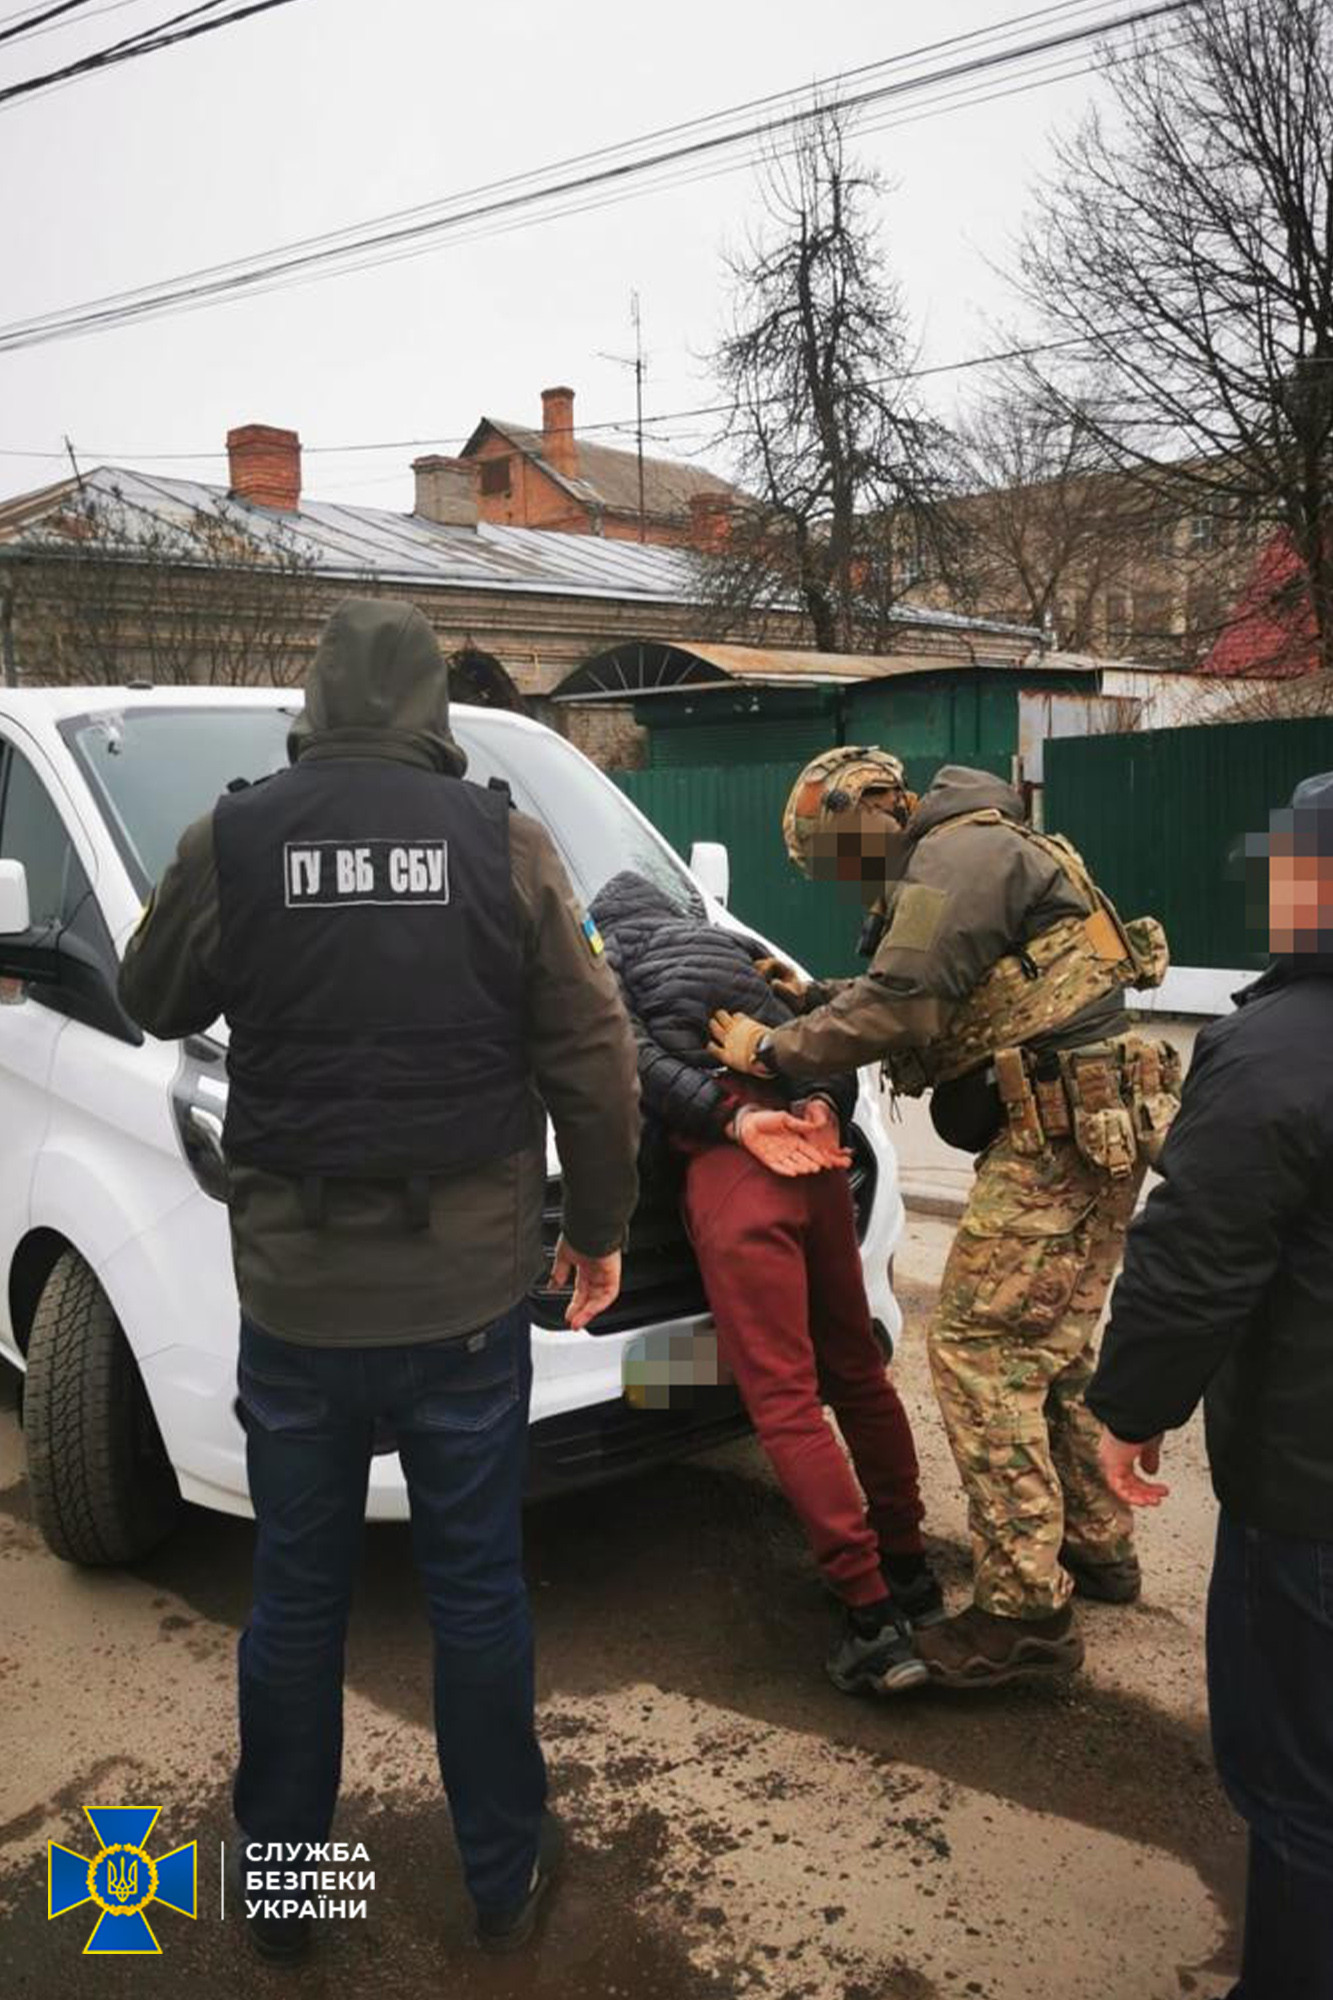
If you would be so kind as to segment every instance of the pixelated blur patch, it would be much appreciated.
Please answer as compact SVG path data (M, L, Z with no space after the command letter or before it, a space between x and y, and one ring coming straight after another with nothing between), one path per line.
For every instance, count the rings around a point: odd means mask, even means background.
M923 884L907 884L900 890L894 905L892 922L886 941L887 947L919 951L929 950L936 940L948 906L949 897L946 891Z
M629 1341L622 1355L622 1387L625 1400L635 1408L647 1410L677 1409L692 1406L702 1393L725 1387L732 1379L719 1352L716 1331L708 1325L692 1329L656 1329Z
M591 916L585 916L582 922L581 929L590 951L595 957L603 954L605 949L604 941L596 925Z

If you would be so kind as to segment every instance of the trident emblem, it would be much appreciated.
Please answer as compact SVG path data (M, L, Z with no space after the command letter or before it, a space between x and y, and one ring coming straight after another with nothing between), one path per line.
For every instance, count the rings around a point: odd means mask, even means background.
M119 1903L123 1904L137 1895L138 1869L137 1859L127 1861L122 1853L118 1872L114 1856L108 1863L107 1875L110 1891Z

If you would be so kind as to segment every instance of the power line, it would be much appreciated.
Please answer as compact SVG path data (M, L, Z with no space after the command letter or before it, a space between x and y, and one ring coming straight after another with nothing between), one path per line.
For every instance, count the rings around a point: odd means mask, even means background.
M202 22L194 17L213 12L224 0L202 0L202 3L158 25L52 71L0 89L0 106L70 79L137 58L213 32L275 8L292 4L292 0L253 0L230 13ZM66 5L78 4L78 0L66 0Z
M152 286L116 294L0 328L0 350L14 350L300 280L307 273L380 252L387 258L434 238L488 222L497 224L529 209L579 197L757 140L771 145L775 135L798 128L818 113L833 87L877 74L880 78L836 99L850 113L942 83L957 82L1185 11L1202 0L1157 0L1153 3L1058 30L1011 48L986 47L960 61L906 79L882 75L941 47L1014 32L1012 21L831 77L805 91L778 116L715 131L704 130L736 115L736 108L664 130L695 135L646 154L633 152L660 134L561 161L548 168L473 189L418 210L401 211L376 221L279 247L256 258L198 270ZM1070 11L1066 6L1040 9L1034 19ZM753 100L742 111L780 101L776 98ZM259 0L260 5L286 4L286 0ZM1077 11L1085 11L1089 0L1077 0Z
M28 15L22 25L6 27L0 26L0 43L7 42L31 32L41 24L74 11L87 4L87 0L59 0L59 4L50 6L34 15Z
M144 0L103 0L103 4L87 7L77 23L57 21L45 26L27 25L14 28L6 38L15 42L41 38L64 31L83 22L117 11L121 11L128 6L144 4ZM30 11L25 13L24 19L31 19ZM63 86L51 85L52 89Z
M1025 359L1090 343L1093 336L1073 335L930 365L867 380L865 387L883 386L894 381L917 381ZM303 457L341 455L447 447L462 448L476 426L456 436L428 436L322 445L302 444ZM216 461L226 457L224 450L158 452L104 451L81 448L84 460L163 463ZM644 429L728 413L733 405L723 402L643 415ZM579 440L600 433L635 431L638 417L627 416L577 426L575 435ZM54 460L66 456L66 449L54 452L0 447L0 457ZM761 407L783 399L776 396L761 399ZM1103 338L1115 338L1116 329Z

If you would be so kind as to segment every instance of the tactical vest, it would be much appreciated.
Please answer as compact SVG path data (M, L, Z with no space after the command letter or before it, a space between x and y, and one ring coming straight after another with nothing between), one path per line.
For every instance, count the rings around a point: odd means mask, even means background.
M375 759L317 759L221 799L213 815L231 1085L222 1143L227 1158L319 1185L326 1177L404 1178L421 1196L425 1177L511 1155L534 1141L538 1128L523 1035L522 956L510 866L507 798L433 772Z
M967 1074L1002 1049L1020 1047L1059 1029L1097 1001L1130 987L1155 987L1163 981L1170 962L1165 935L1156 918L1139 918L1125 925L1108 897L1098 888L1077 850L1062 836L1044 834L991 809L960 815L935 829L927 838L941 838L955 828L972 824L1001 824L1042 850L1060 868L1087 906L1086 915L1065 917L996 962L952 1013L945 1031L922 1052L928 1082L939 1084Z

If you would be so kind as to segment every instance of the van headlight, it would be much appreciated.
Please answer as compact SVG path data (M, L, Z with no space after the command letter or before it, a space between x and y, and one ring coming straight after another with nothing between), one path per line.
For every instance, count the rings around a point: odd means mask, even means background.
M227 1102L227 1084L224 1048L205 1036L191 1036L183 1042L181 1064L173 1083L171 1097L173 1114L183 1153L201 1189L213 1199L226 1203L228 1191L222 1136Z

